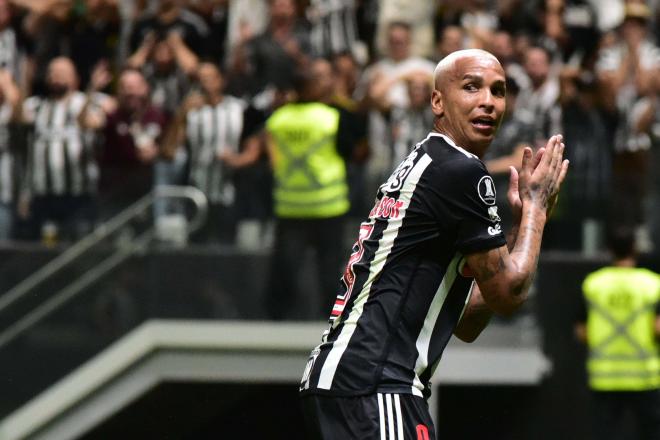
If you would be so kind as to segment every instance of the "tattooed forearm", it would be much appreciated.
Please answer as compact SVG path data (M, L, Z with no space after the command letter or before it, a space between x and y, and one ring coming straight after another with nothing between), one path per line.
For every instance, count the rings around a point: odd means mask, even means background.
M531 283L537 267L543 231L546 219L544 210L532 207L527 207L518 235L515 246L511 252L511 257L515 263L519 272L523 277L521 284L512 289L515 294L519 294L522 291L526 291Z
M492 310L486 303L478 286L474 284L470 300L460 321L454 332L457 337L466 342L473 342L481 332L488 324L493 314Z

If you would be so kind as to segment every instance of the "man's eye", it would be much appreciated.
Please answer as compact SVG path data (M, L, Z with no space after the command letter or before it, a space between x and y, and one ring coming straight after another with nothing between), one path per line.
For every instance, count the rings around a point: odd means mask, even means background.
M493 89L492 93L494 96L503 97L505 96L505 89L500 88L497 88Z
M463 88L468 91L475 91L478 89L476 85L473 83L467 83L469 84L465 84Z

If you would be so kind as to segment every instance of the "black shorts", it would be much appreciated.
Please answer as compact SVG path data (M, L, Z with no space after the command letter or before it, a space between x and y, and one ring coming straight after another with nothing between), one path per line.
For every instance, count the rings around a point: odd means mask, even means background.
M347 440L351 439L368 440L435 440L435 433L427 402L423 398L409 394L396 394L379 393L370 395L355 397L341 397L314 395L307 395L302 398L307 432L306 438L322 440Z

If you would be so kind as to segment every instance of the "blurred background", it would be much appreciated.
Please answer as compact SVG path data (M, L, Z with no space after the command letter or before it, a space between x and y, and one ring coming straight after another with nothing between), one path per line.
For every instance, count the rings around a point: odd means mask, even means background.
M609 230L622 226L634 230L640 265L658 271L660 264L660 93L659 0L419 0L0 0L0 438L172 439L239 438L305 439L296 390L308 353L319 340L335 294L324 285L337 282L380 184L433 125L429 105L434 65L450 51L481 47L497 55L507 74L507 114L484 162L496 181L501 218L508 227L506 192L509 165L519 166L523 146L538 148L554 133L563 133L571 166L555 213L546 228L538 273L530 300L514 318L496 318L480 340L468 345L452 341L435 379L433 410L440 438L547 439L590 439L590 400L584 368L585 350L572 334L580 312L582 282L587 273L610 262L604 241ZM298 97L300 78L313 78L316 99L341 111L344 136L336 150L345 168L350 206L322 227L332 239L320 240L319 233L277 237L282 217L274 195L278 164L269 142L270 114ZM295 243L295 249L282 249L282 240Z

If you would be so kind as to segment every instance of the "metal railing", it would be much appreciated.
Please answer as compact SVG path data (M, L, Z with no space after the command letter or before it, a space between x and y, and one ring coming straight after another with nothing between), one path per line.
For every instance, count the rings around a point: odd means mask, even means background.
M196 207L193 217L187 223L185 233L189 234L200 228L206 219L208 208L207 200L204 194L196 188L187 186L173 186L161 185L140 199L111 219L99 225L94 231L71 246L58 256L8 291L0 297L0 313L32 291L51 277L75 261L103 240L120 230L133 220L151 209L156 201L163 198L190 200ZM135 239L117 244L115 252L30 311L0 333L0 349L22 333L36 324L83 291L92 284L115 268L133 254L144 249L155 238L155 228L151 227Z

